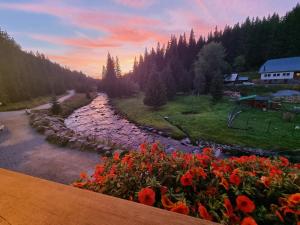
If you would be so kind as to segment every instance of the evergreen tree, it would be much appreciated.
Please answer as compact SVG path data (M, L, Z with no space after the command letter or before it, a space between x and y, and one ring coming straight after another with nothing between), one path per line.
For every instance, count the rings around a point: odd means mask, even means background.
M153 109L156 109L166 104L167 100L167 97L166 88L160 76L155 67L154 65L150 74L149 80L147 84L146 92L145 93L144 104L150 106L155 108Z
M218 101L222 99L223 95L224 84L224 80L222 75L221 73L217 73L215 74L214 75L214 79L212 81L210 89L210 92L212 96L214 101Z
M166 93L168 100L169 100L173 99L176 93L176 84L174 79L172 75L172 72L169 64L161 73L162 80L164 81L164 84L166 88Z
M121 78L122 74L119 63L119 61L118 57L116 57L115 64L116 76L117 78Z
M56 95L53 95L51 102L51 113L55 115L58 115L61 111L61 107L57 99Z
M238 56L234 59L234 65L233 65L235 72L241 72L245 70L245 66L246 62L245 57L242 55Z

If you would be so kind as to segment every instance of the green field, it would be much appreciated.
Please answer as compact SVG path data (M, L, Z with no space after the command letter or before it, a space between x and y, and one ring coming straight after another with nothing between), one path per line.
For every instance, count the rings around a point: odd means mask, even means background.
M34 98L30 100L20 102L12 103L8 103L7 105L1 106L0 107L0 112L7 111L12 111L24 109L28 108L28 109L44 104L49 103L52 97L50 96L42 96L44 97L40 97Z
M91 98L87 98L86 94L81 93L77 93L71 97L60 104L62 109L60 113L60 114L62 117L66 117L73 113L73 111L84 106L89 104L93 99L95 97L95 93L91 93Z
M216 104L212 104L210 96L179 96L156 112L148 107L143 105L143 95L139 96L125 99L114 99L113 103L117 109L127 115L129 119L143 125L148 125L164 131L170 132L174 138L180 138L185 135L180 129L184 131L194 141L201 139L212 141L225 144L232 144L250 147L260 147L265 149L278 150L292 150L300 148L300 131L294 129L296 125L300 125L300 120L299 115L293 123L282 121L282 112L278 111L274 111L264 112L260 110L252 109L248 109L239 115L233 124L236 129L227 128L227 121L228 113L235 107L234 103L226 99ZM163 118L167 116L170 123Z

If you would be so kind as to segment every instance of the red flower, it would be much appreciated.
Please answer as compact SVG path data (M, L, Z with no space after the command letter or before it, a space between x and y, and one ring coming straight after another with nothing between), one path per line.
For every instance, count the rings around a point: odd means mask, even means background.
M151 150L152 155L153 154L158 151L159 147L158 149L158 144L157 143L153 143Z
M177 202L173 208L172 207L170 211L183 214L188 215L189 213L189 209L186 205L185 203L181 202Z
M279 157L279 158L281 162L281 166L288 166L289 164L289 160L287 158L283 157Z
M226 209L227 212L225 213L229 216L227 217L231 217L233 214L233 208L231 203L229 199L227 198L225 198L224 201L224 205Z
M191 174L189 173L191 172L187 172L181 177L180 181L183 186L191 186L192 184L193 178Z
M260 180L261 180L261 181L264 185L265 187L269 188L271 183L271 181L269 177L263 176L262 176Z
M199 204L198 211L199 214L201 218L211 221L213 220L212 216L208 213L207 209L201 204Z
M256 221L251 217L246 217L242 220L241 225L257 225Z
M144 143L140 145L140 150L142 154L145 154L147 149L146 150L147 147L145 143Z
M143 190L142 188L138 194L138 199L140 203L151 206L154 205L155 201L155 192L150 188L143 188Z
M210 156L214 153L211 152L213 152L212 148L206 147L207 148L203 148L202 153L202 154Z
M280 220L282 222L284 222L284 220L282 216L278 210L277 209L275 213L276 215Z
M81 173L80 174L80 178L83 179L87 179L88 177L87 173L83 172Z
M228 182L224 177L223 179L222 177L221 182L220 184L227 190L229 190L229 186Z
M120 159L120 154L117 152L115 152L113 156L113 158L116 162L117 161Z
M233 173L231 174L229 179L230 183L235 184L237 186L239 186L241 182L241 180L239 176L235 173Z
M252 200L250 200L247 196L243 195L241 195L236 198L236 200L237 208L241 211L245 213L250 213L254 211L255 209L255 205Z
M298 205L296 204L300 203L300 193L296 193L291 195L288 197L288 202L292 205Z
M163 195L161 199L161 202L164 208L169 210L173 208L175 204L165 195Z

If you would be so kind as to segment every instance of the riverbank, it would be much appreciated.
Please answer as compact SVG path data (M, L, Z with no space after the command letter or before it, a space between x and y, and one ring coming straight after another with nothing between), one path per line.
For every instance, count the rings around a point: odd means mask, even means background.
M29 126L28 118L23 109L19 111L7 112L0 112L0 119L7 129L4 139L0 143L0 167L3 168L20 172L30 175L66 184L73 182L79 175L83 171L88 171L94 167L99 161L99 155L94 152L86 152L78 151L68 148L59 147L48 143L43 135L38 134L34 129ZM75 92L70 92L69 94L59 99L60 102L73 96ZM48 109L51 104L45 104L34 109Z
M242 113L235 121L234 126L239 129L232 129L227 127L227 117L229 112L235 107L234 103L226 99L216 104L212 104L209 96L178 96L172 101L168 102L168 104L155 111L143 104L143 94L135 97L114 99L111 101L116 109L132 121L138 124L151 127L155 129L165 129L161 124L168 124L174 127L178 127L187 134L194 143L200 145L215 145L221 148L232 152L235 154L241 152L251 154L251 153L260 155L264 153L273 155L275 153L285 154L285 151L296 152L300 145L300 139L295 137L300 137L300 132L291 128L293 124L282 120L282 116L280 111L274 111L264 112L260 110L251 109ZM267 133L269 121L273 121ZM274 149L274 152L269 151Z
M182 150L188 152L193 152L200 149L199 148L188 143L172 139L172 138L160 135L159 132L151 132L140 127L129 121L116 113L111 105L110 106L109 100L106 94L100 93L92 102L92 103L77 110L64 121L67 127L75 132L75 133L87 136L96 140L101 140L112 145L120 146L123 149L131 150L132 149L138 149L139 145L145 142L152 143L158 141L168 150L166 151Z
M0 112L13 111L24 109L28 109L36 107L40 105L45 104L49 102L50 102L52 96L41 96L43 97L39 97L35 98L25 101L13 103L10 103L6 105L0 106Z

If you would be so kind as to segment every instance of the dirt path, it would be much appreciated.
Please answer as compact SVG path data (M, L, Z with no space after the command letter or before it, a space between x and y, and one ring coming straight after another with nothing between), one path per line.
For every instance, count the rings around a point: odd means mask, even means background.
M85 171L92 170L99 161L99 156L95 153L78 151L66 148L61 148L46 142L43 136L35 132L29 125L28 118L25 114L24 110L19 111L5 112L0 112L0 120L6 127L7 131L0 135L0 167L24 173L30 175L62 183L68 184L77 179L80 172ZM60 102L69 98L75 93L71 91L69 94L59 99ZM36 109L46 109L50 107L49 103L35 108Z

